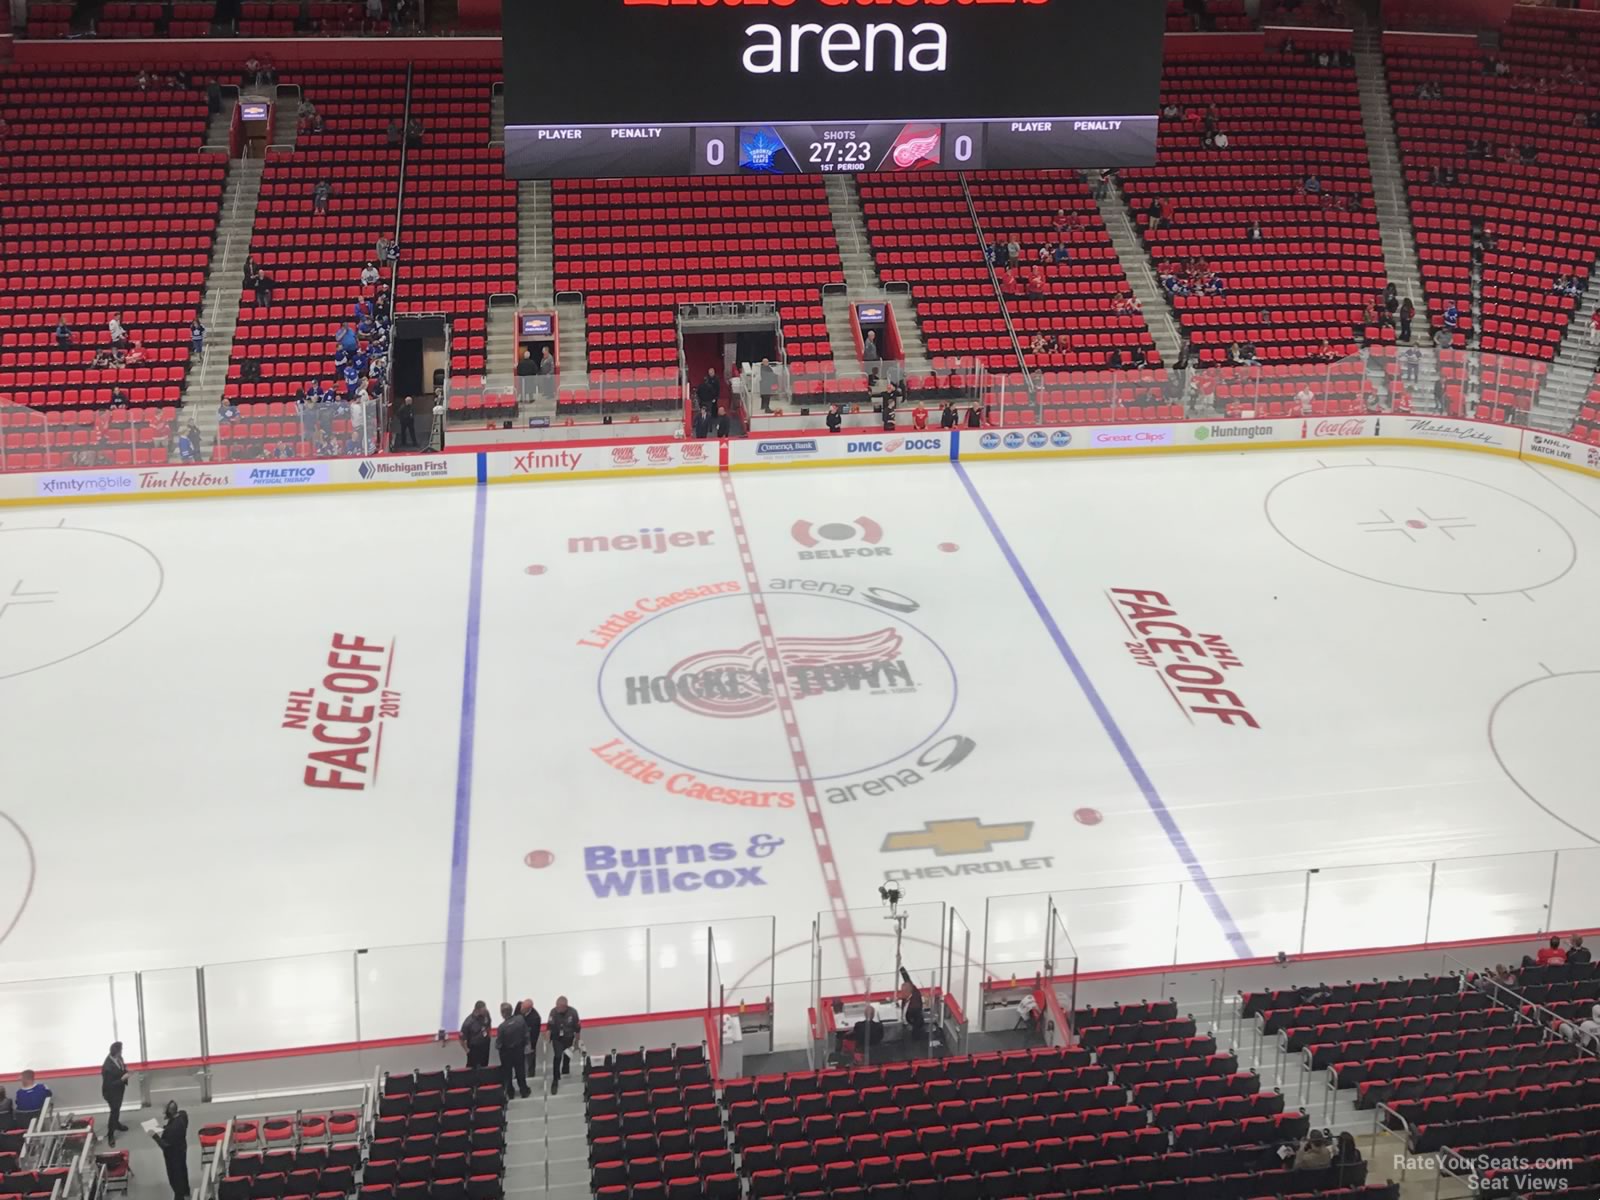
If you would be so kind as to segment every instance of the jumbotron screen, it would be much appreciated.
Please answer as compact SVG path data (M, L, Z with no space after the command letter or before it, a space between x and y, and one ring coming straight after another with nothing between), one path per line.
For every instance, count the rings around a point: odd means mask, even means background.
M1165 0L545 0L509 0L503 7L507 173L516 178L1114 167L1155 162Z

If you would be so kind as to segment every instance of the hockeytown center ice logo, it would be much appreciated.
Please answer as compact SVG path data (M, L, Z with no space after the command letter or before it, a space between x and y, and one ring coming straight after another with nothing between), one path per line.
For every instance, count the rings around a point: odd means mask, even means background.
M660 675L628 675L625 682L627 705L672 704L702 716L726 719L749 718L775 710L780 689L797 701L829 693L907 691L917 687L904 655L901 633L891 627L853 636L808 638L779 636L774 643L781 668L775 681L768 649L760 640L736 648L707 650L688 656Z

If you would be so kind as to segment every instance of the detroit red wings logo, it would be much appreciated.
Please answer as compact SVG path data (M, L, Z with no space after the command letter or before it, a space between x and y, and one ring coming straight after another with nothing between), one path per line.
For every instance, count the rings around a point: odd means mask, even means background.
M938 166L940 135L938 130L926 131L906 129L892 151L892 159L899 169L911 169L921 165Z
M775 642L791 697L798 700L824 693L912 685L909 669L901 659L902 637L894 628L849 637L825 638L779 637ZM703 716L744 719L774 710L777 703L765 648L759 640L738 648L704 651L684 659L666 673L674 703Z

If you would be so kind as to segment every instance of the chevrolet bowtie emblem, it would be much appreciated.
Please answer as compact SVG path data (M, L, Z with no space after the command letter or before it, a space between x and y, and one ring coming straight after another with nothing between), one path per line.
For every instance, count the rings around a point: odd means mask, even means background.
M925 822L923 830L890 833L885 839L882 850L886 852L930 849L940 856L982 853L990 852L996 844L1025 841L1031 836L1032 822L986 825L977 818Z

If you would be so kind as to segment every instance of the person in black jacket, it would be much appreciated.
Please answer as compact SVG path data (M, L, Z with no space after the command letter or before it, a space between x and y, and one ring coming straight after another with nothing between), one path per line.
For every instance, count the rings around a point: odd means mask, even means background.
M518 1016L523 1020L527 1033L527 1051L529 1062L529 1075L536 1074L536 1062L539 1040L542 1028L542 1016L534 1006L532 999L528 998L520 1002L517 1009Z
M566 996L560 995L557 999L548 1017L548 1029L552 1050L552 1067L551 1094L557 1093L561 1075L570 1073L570 1059L567 1052L576 1044L581 1031L581 1024L578 1011L569 1005Z
M464 1021L460 1029L459 1040L467 1055L467 1067L472 1068L488 1066L491 1040L492 1019L486 1002L480 1000L476 1002L473 1010Z
M102 1064L102 1095L110 1109L107 1126L109 1145L115 1147L117 1133L130 1131L120 1120L120 1113L127 1086L129 1074L123 1056L123 1044L119 1041L111 1043L107 1057Z
M1591 953L1588 948L1584 946L1582 935L1574 935L1570 940L1566 960L1567 964L1588 964L1591 960Z
M830 433L839 433L842 423L842 416L840 406L836 404L830 407L826 415L825 422L827 428Z
M948 429L955 427L958 420L958 415L952 402L946 399L941 406L940 423L941 428Z
M523 1099L532 1095L527 1083L526 1059L527 1031L525 1023L513 1010L509 1003L503 1002L500 1007L502 1020L496 1037L496 1046L499 1054L504 1090L508 1099L513 1095L513 1082L516 1091Z
M187 1138L188 1118L187 1113L180 1109L176 1100L168 1100L164 1110L165 1122L160 1132L151 1135L162 1151L169 1182L174 1194L174 1200L188 1200L190 1189L187 1167Z

